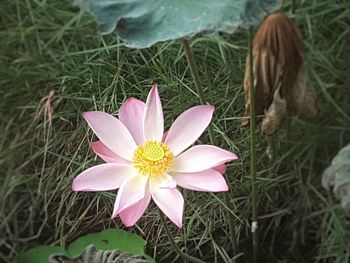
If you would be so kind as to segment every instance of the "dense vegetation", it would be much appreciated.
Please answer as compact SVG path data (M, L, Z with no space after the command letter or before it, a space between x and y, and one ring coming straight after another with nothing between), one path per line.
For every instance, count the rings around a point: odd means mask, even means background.
M0 162L1 166L0 175L0 260L10 262L20 252L39 244L66 244L83 234L111 227L121 227L121 221L110 219L115 192L93 193L74 193L71 189L72 180L78 173L100 161L89 148L89 144L94 138L80 114L88 110L99 110L116 113L122 102L129 97L145 98L152 84L158 82L163 104L167 128L181 112L199 102L180 42L163 43L146 50L134 50L123 47L114 34L104 37L96 34L95 21L65 1L13 0L0 3ZM350 36L350 0L304 0L299 2L295 15L290 13L290 5L287 1L283 8L303 31L308 71L317 91L322 113L316 120L308 122L292 117L272 139L276 150L272 161L265 154L267 143L258 130L258 160L260 237L261 257L268 262L345 262L350 253L350 221L337 201L321 187L321 174L340 148L350 142L350 76L349 72ZM235 34L193 39L192 46L209 103L215 105L214 129L220 146L235 152L240 156L239 160L229 165L226 177L231 186L231 211L235 216L235 222L240 248L249 263L251 253L250 216L249 130L239 127L244 110L243 78L247 45L247 32L242 29ZM232 252L228 236L227 209L223 202L223 195L183 191L185 199L185 213L184 228L180 231L172 228L177 243L190 253L212 262L223 262ZM169 262L169 258L177 260L162 228L154 204L132 230L147 240L147 252L161 262ZM206 134L199 138L201 142L209 141Z

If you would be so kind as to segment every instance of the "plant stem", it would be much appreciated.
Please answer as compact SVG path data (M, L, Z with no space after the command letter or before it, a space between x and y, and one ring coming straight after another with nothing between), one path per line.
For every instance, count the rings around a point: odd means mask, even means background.
M253 29L250 25L249 30L249 60L250 82L250 87L249 91L250 95L250 133L251 139L250 143L251 157L251 166L252 188L252 224L253 242L252 240L254 262L257 262L258 252L258 242L257 229L258 225L257 218L257 211L258 193L256 173L256 140L255 131L256 127L255 104L255 92L254 83L253 60Z
M177 254L183 258L195 263L205 263L205 262L182 251L180 249L176 244L168 228L166 220L161 210L159 210L159 214L164 228L167 236L173 248L176 252Z
M297 5L296 0L292 0L291 6L292 8L291 12L294 13L295 13L296 7L296 3Z
M183 39L183 46L185 54L192 76L194 80L196 89L199 96L200 103L204 105L206 102L204 91L201 85L197 68L191 52L189 41L188 39ZM214 134L213 128L212 125L209 125L208 130L208 132L211 143L215 145L216 140Z
M228 220L229 222L230 238L233 248L233 253L235 256L238 252L237 236L236 235L234 223L233 217L227 210ZM224 201L227 207L230 208L230 199L229 192L224 192Z
M194 60L190 47L189 40L187 39L183 39L183 46L186 57L191 71L192 77L193 77L199 98L201 104L206 104L206 100L203 89L201 85L199 76L195 61ZM233 250L234 254L238 253L238 248L236 235L233 218L228 212L229 221L230 237L231 242L233 246ZM216 145L216 138L215 138L213 129L212 125L209 125L208 130L209 138L212 145ZM224 201L227 207L230 207L230 197L228 192L224 192Z

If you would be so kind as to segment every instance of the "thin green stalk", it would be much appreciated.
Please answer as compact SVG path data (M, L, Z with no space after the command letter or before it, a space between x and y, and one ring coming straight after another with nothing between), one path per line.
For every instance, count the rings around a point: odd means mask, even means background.
M236 235L234 223L233 217L227 210L228 220L229 222L230 238L233 248L233 253L234 255L238 254L238 250L237 237ZM227 207L230 208L230 199L229 192L224 192L224 201Z
M292 8L291 12L294 13L295 13L297 2L296 4L296 0L292 0L292 1L291 5L292 3Z
M166 220L162 212L159 209L159 214L164 228L167 236L173 248L176 252L177 254L183 258L195 263L205 263L205 262L182 251L180 249L176 244L168 228Z
M187 39L183 39L183 46L186 58L189 65L192 76L193 77L199 98L201 104L206 104L206 100L205 98L204 91L201 85L198 72L190 47L189 40ZM216 141L212 125L209 125L208 130L210 140L213 145Z
M201 85L199 76L197 68L190 48L190 44L188 39L183 39L183 46L186 57L191 71L192 77L193 77L199 98L201 104L206 104L206 100L203 89ZM234 254L238 253L238 248L236 235L233 218L228 212L229 221L230 237L231 242L233 246L233 250ZM209 137L211 144L216 145L216 139L214 135L213 126L209 124L208 131ZM230 208L230 200L229 193L225 191L224 196L224 201L228 208L229 206Z
M250 90L249 88L250 96L250 133L251 139L250 144L251 156L251 166L252 188L252 223L253 243L252 241L253 248L253 252L254 262L257 262L258 252L258 236L256 231L258 226L257 217L257 211L258 193L256 173L256 138L255 133L256 127L255 104L255 92L254 83L253 60L253 29L251 26L249 29L249 61L250 83Z

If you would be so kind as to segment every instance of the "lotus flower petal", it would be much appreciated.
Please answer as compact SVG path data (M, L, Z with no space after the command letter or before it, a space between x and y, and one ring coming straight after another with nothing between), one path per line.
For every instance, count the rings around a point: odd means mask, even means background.
M149 191L148 186L146 186L145 194L144 198L143 198L135 204L125 209L119 213L119 215L121 219L125 226L129 227L134 225L140 218L143 214L147 208L149 204L151 199L151 195Z
M226 181L220 173L214 169L207 170L195 173L177 173L173 174L173 177L176 181L178 185L184 188L199 191L206 191L213 192L228 191L228 187Z
M131 164L130 163L130 162L122 158L108 148L100 141L94 141L96 142L92 142L91 145L92 149L95 153L97 155L103 160L108 163Z
M191 108L180 115L175 121L171 127L169 131L165 140L165 144L168 146L172 153L176 156L187 148L196 141L206 128L209 124L212 118L214 107L209 105L203 105Z
M224 174L226 172L227 168L225 164L221 164L213 168L214 169L220 173L220 174Z
M142 125L143 114L144 114L145 103L137 99L133 98L129 98L124 102L119 111L119 112L118 116L120 121L127 127L134 139L137 145L141 145L145 142L143 130Z
M135 170L127 165L123 165L112 163L99 164L101 165L94 166L84 171L77 176L74 180L71 188L75 191L104 191L116 189L120 187L124 181L136 174L135 173Z
M125 181L121 187L120 187L114 207L114 212L113 210L112 218L114 218L121 212L127 208L128 208L134 205L138 202L145 197L145 193L146 185L148 181L148 176L143 176L137 175L126 181Z
M154 85L151 90L148 96L145 107L143 118L143 126L144 136L147 141L152 140L160 142L162 141L164 130L164 123L162 106L159 95L157 85Z
M173 167L171 168L171 172L175 172L190 173L198 172L210 169L220 165L229 161L239 159L236 155L228 151L222 149L218 147L210 145L198 145L193 147L181 154L175 158Z
M137 147L136 143L128 130L121 121L109 114L103 112L95 111L85 112L83 115L86 120L91 128L97 136L102 142L105 145L111 150L121 157L127 160L132 160L133 154Z
M151 188L151 192L152 198L154 201L164 214L180 228L182 228L182 220L183 214L184 200L181 194L178 189L162 189L156 184L152 184Z
M176 180L174 180L172 176L168 175L165 175L164 179L159 183L159 188L164 189L172 189L176 188L177 184Z

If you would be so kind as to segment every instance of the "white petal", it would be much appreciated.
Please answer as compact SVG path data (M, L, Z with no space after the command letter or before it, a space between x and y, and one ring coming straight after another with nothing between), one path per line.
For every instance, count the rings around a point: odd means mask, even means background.
M161 143L164 131L164 123L162 106L158 92L157 85L154 85L151 90L148 96L145 107L143 119L143 125L144 137L146 141L153 140Z
M159 183L159 188L164 189L172 189L176 188L177 184L176 180L174 180L172 176L168 175L165 175L164 179Z
M128 98L123 104L119 110L118 116L120 121L127 127L134 139L137 145L141 145L145 142L144 137L143 130L142 126L145 103L137 99L133 98Z
M134 152L137 146L133 138L128 130L121 121L109 114L103 112L95 111L85 112L83 115L85 119L88 123L91 128L104 145L121 157L127 160L131 161L133 157Z
M228 186L223 176L219 172L214 169L211 169L200 172L194 173L177 173L171 174L176 181L178 185L184 188L193 190L198 191L219 192L224 191L228 191Z
M193 107L182 113L175 121L171 127L167 135L165 140L165 144L169 147L170 151L176 156L187 148L197 140L210 123L214 111L214 107L209 105L202 105Z
M128 161L122 158L112 151L107 147L100 141L96 141L91 143L91 147L94 152L103 160L106 162L110 163L129 164L130 164L130 161Z
M228 151L222 149L218 147L210 145L198 145L191 148L185 152L174 158L174 166L171 168L171 172L176 172L191 173L198 172L210 169L227 162L238 159L236 155Z
M148 176L136 175L124 183L123 183L118 192L116 201L115 202L113 214L112 213L112 218L116 217L118 214L127 208L132 206L134 205L142 199L144 198L145 194L145 190L148 179Z
M127 208L120 212L119 215L121 219L125 226L130 227L134 225L140 218L144 213L148 206L150 202L151 196L149 191L149 187L146 186L145 195L145 197L139 201L134 205Z
M135 175L136 172L131 166L112 163L99 164L101 165L94 166L84 171L77 176L74 180L72 186L73 191L104 191L116 189L120 187L125 181Z
M180 228L182 228L182 221L184 204L184 200L181 194L178 189L160 189L158 183L151 183L151 194L153 199L156 204L164 214Z

